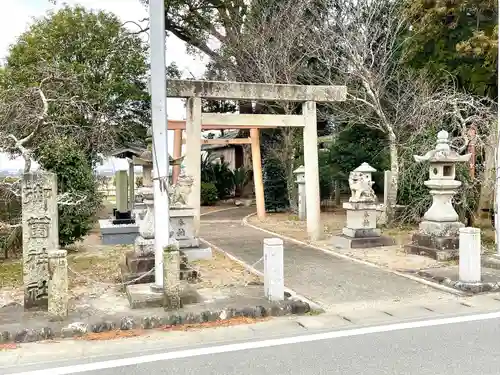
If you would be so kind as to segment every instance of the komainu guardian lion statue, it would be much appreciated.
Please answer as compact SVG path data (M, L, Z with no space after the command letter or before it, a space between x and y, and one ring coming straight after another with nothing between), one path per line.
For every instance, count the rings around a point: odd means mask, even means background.
M176 184L172 185L168 187L168 191L170 207L179 208L188 207L188 202L189 196L191 192L194 179L190 176L181 173L177 180Z
M373 182L369 176L365 173L353 171L354 172L350 172L349 179L349 187L351 191L351 196L348 202L376 202L377 198L372 188Z

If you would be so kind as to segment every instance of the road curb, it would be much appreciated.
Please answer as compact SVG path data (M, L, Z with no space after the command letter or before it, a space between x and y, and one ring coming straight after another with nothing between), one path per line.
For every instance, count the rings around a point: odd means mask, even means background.
M200 213L200 217L203 216L215 213L222 212L239 208L240 207L237 206L233 207L229 207L216 210L208 212L202 213Z
M204 242L208 246L217 251L223 254L230 259L245 268L249 272L261 277L264 277L264 274L245 262L231 254L207 240L200 237L200 241ZM308 304L313 311L317 312L326 312L325 308L318 303L309 299L308 298L297 293L293 290L289 288L285 287L285 292L287 292L292 296L289 298L300 300Z
M257 213L253 213L246 216L242 219L242 225L258 230L294 243L303 246L321 251L332 256L368 266L399 276L406 278L431 287L438 290L462 297L471 295L468 293L430 281L408 274L397 271L391 270L377 264L355 258L332 250L326 249L292 238L288 236L279 234L249 223L248 219Z
M180 326L188 324L197 324L230 320L238 317L259 318L295 315L303 315L311 311L311 306L306 302L291 297L279 302L272 302L268 305L246 306L203 311L199 313L167 311L163 314L148 315L140 314L135 315L131 314L104 318L93 318L83 321L47 322L45 327L32 328L28 325L22 328L4 327L0 326L0 344L13 342L18 343L25 343L56 339L77 338L89 334L116 331L163 329L167 331L174 326Z

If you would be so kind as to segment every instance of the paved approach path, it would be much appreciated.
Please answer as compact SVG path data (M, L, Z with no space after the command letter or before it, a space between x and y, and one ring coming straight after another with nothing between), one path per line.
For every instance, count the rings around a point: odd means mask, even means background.
M379 269L336 257L314 249L284 240L285 285L297 293L306 297L328 309L341 304L361 305L365 307L369 307L381 301L408 301L449 298L446 294L419 283ZM237 208L208 214L201 216L201 237L248 264L252 265L262 257L263 251L263 240L272 236L265 232L242 225L242 218L253 212L255 208ZM255 268L262 271L263 267L260 263Z

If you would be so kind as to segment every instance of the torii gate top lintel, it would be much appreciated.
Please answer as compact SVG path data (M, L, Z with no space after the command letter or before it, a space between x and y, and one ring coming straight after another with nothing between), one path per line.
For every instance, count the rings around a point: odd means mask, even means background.
M201 144L200 135L201 131L212 126L251 127L252 160L253 162L257 211L265 213L262 177L258 182L256 177L261 175L260 148L258 138L258 128L265 127L301 127L303 131L304 158L306 185L306 192L307 230L311 239L316 240L320 238L322 233L320 213L316 102L328 102L345 101L347 96L347 86L313 86L211 81L181 80L169 80L167 86L167 97L187 98L185 127L186 131L186 144L188 151L186 155L186 167L188 172L194 176L193 189L189 199L191 205L195 210L195 231L199 232L200 224L201 168L200 163ZM245 100L302 102L302 115L295 115L227 114L207 113L202 113L202 99L227 100ZM182 123L178 127L182 130Z
M220 81L190 80L181 80L173 79L168 81L167 88L167 97L187 98L196 97L208 99L245 100L285 101L298 102L312 101L317 102L327 102L346 101L347 91L346 86L297 85L238 82Z

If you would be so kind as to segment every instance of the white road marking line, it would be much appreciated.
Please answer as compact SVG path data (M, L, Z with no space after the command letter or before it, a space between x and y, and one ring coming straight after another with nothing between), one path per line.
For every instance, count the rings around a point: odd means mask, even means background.
M283 338L224 345L176 351L143 356L76 365L17 373L6 374L8 375L66 375L85 372L136 365L153 362L187 358L192 357L271 347L324 340L396 331L419 328L488 320L500 318L500 312L490 313L421 321L400 323L394 324L337 331Z

